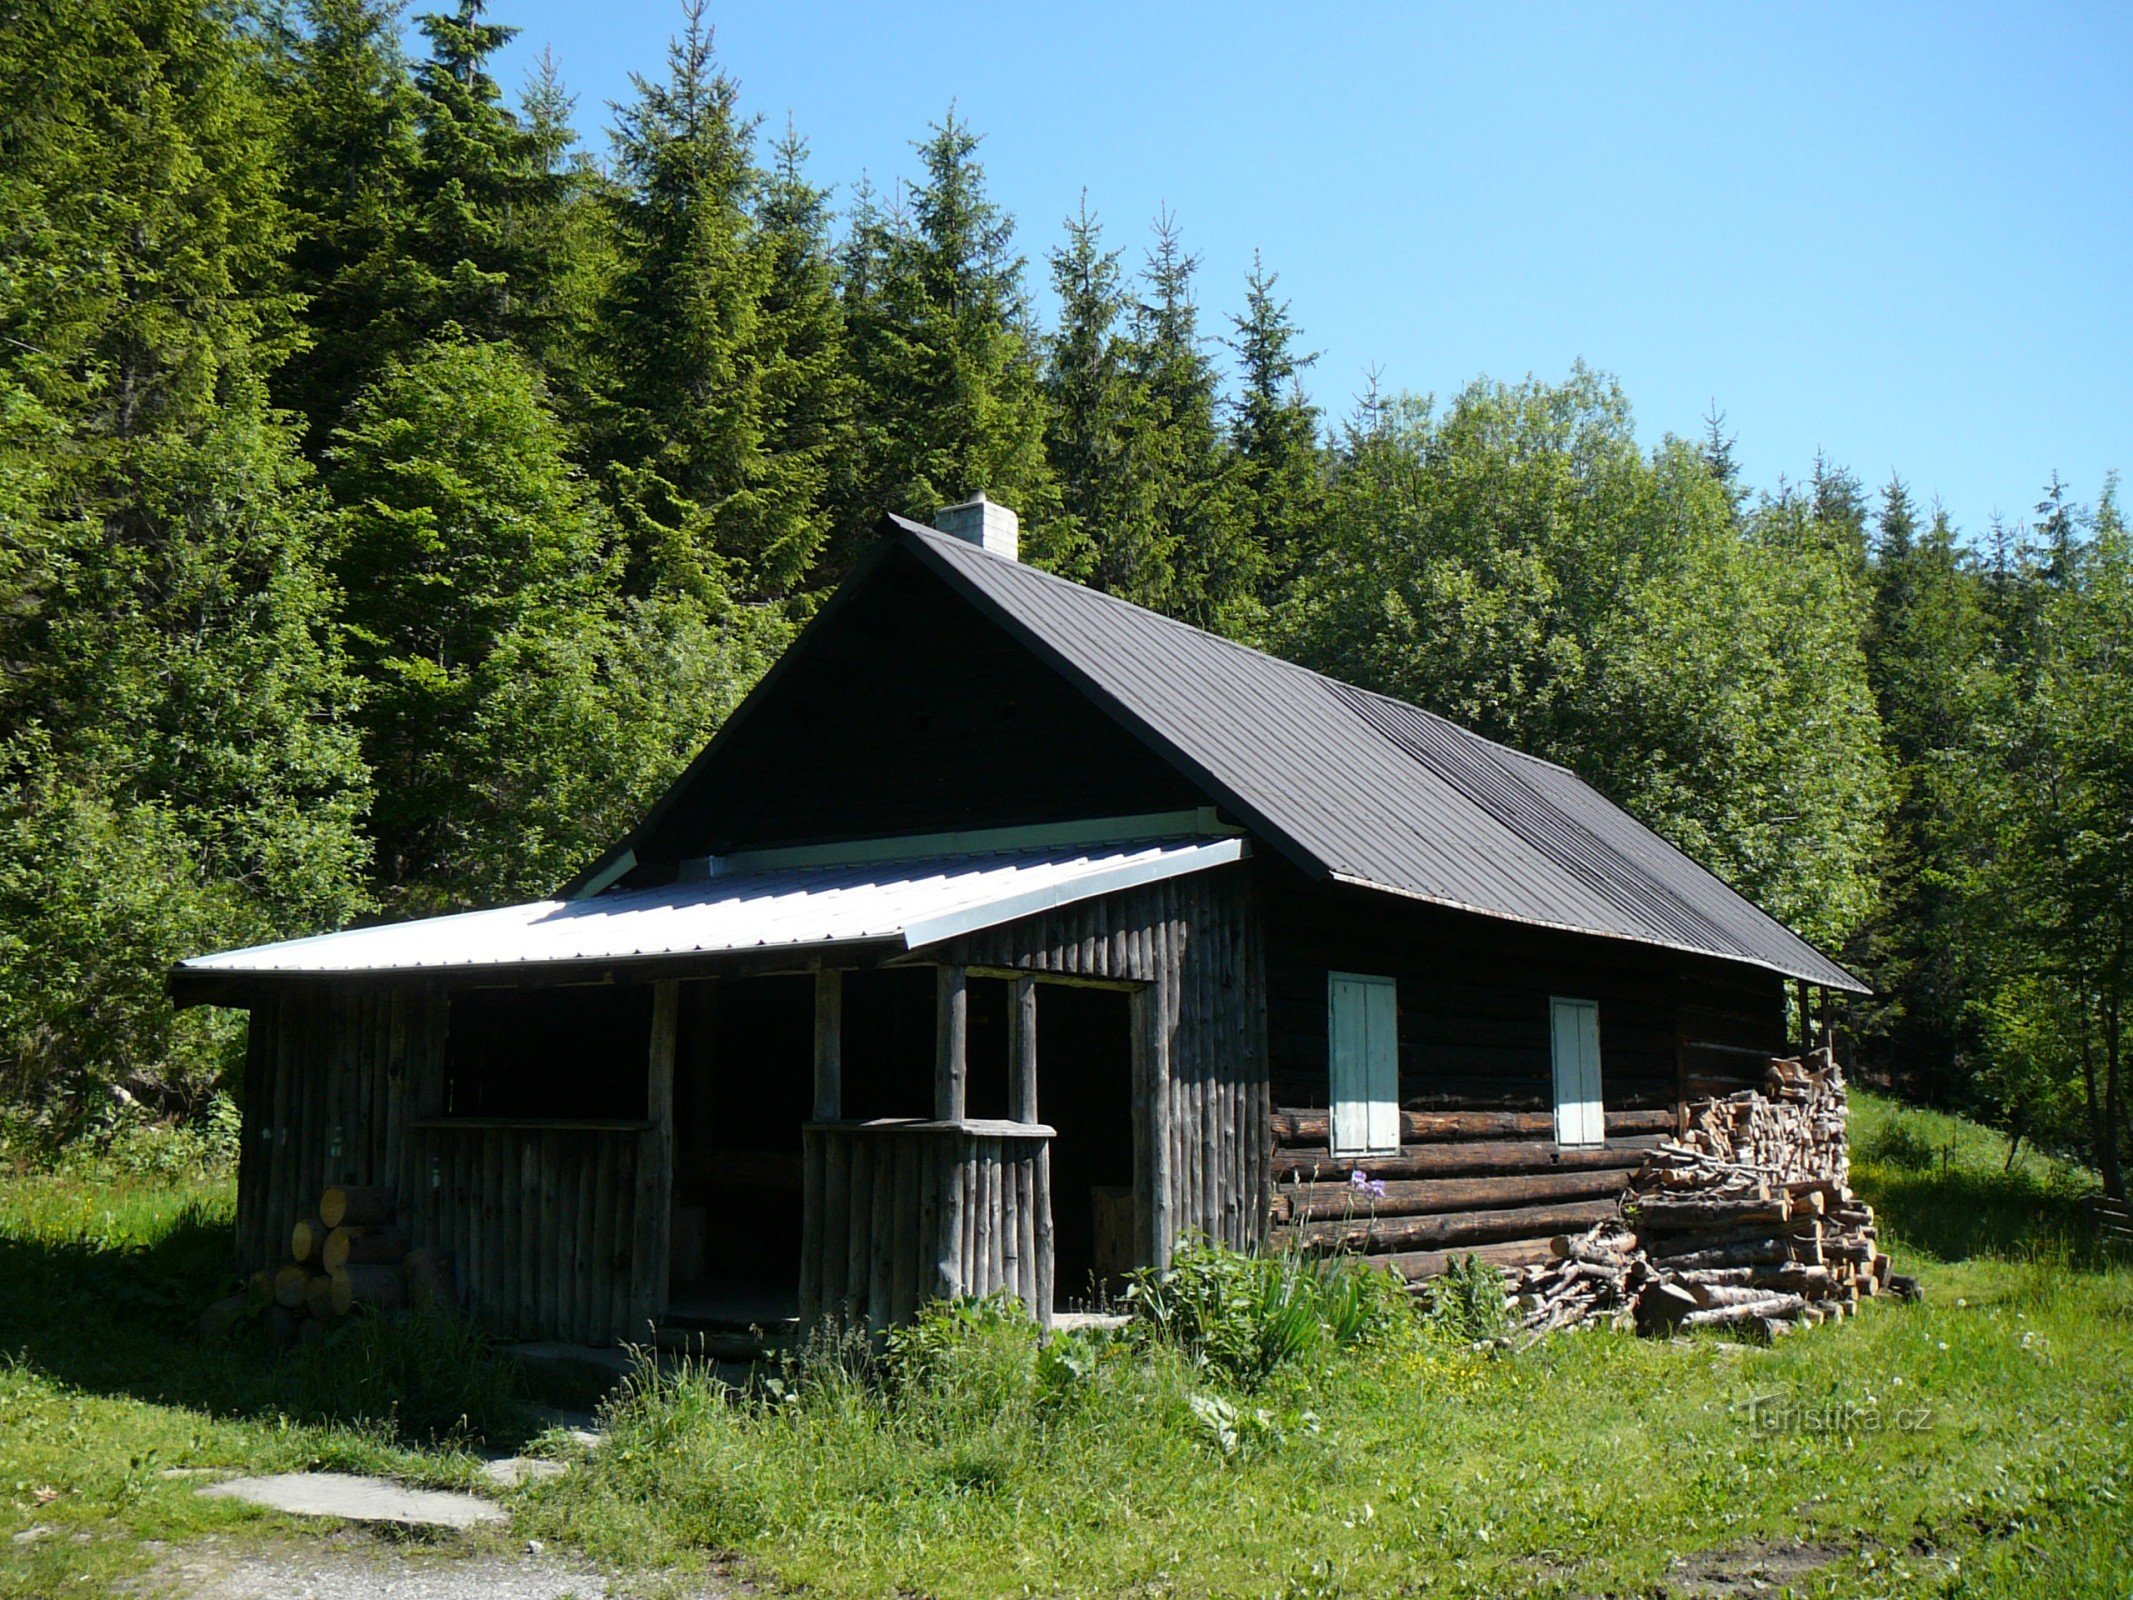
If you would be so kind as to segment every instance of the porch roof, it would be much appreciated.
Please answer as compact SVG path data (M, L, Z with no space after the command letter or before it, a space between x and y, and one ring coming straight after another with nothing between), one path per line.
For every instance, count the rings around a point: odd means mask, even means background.
M1236 861L1246 853L1243 839L1225 839L1094 847L1072 846L741 872L583 899L552 900L342 931L214 954L178 963L176 974L183 977L322 976L548 966L758 950L895 942L910 950L1062 905Z

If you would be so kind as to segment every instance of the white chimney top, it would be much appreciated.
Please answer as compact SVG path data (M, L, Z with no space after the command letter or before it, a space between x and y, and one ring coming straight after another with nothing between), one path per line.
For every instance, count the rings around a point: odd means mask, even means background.
M932 526L939 531L973 544L990 553L1012 561L1019 559L1019 518L1013 510L989 500L982 491L967 501L939 509L932 518Z

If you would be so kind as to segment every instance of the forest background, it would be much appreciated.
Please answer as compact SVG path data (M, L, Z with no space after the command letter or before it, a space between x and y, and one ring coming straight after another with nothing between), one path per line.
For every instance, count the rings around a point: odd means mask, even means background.
M816 175L801 132L761 126L694 12L588 155L553 69L508 99L490 69L511 32L474 3L414 21L372 0L98 0L0 5L0 1113L8 1141L41 1148L102 1134L129 1115L200 1119L226 1103L242 1018L168 1006L169 962L213 948L547 893L617 835L713 731L865 547L883 509L922 517L979 489L1019 510L1027 561L1405 700L1572 768L1874 985L1843 1026L1867 1075L2087 1162L2122 1195L2133 817L2133 558L2115 482L2040 485L2033 514L1966 529L1907 490L1816 459L1795 483L1744 483L1722 415L1645 449L1622 390L1602 372L1474 383L1448 398L1370 391L1341 415L1311 397L1312 350L1268 263L1213 298L1172 218L1125 246L1084 206L1032 263L986 185L977 133L948 111L886 188Z

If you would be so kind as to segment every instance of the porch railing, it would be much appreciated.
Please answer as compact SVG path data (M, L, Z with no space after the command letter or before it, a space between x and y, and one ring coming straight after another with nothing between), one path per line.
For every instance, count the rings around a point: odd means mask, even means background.
M803 1133L805 1194L800 1287L802 1321L826 1317L875 1329L906 1320L927 1300L1004 1291L1022 1301L1041 1322L1049 1322L1054 1282L1048 1146L1055 1130L1036 1122L892 1119L808 1124Z

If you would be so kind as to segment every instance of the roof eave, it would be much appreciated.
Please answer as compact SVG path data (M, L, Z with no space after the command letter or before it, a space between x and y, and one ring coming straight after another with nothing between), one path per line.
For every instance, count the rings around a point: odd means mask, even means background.
M1334 870L1325 874L1331 882L1500 921L1583 937L1631 943L1748 967L1851 994L1871 996L1873 991L1835 962L1823 957L1830 971L1822 974L1757 958L1632 932L1596 929L1479 906L1450 897L1381 882L1358 875Z

